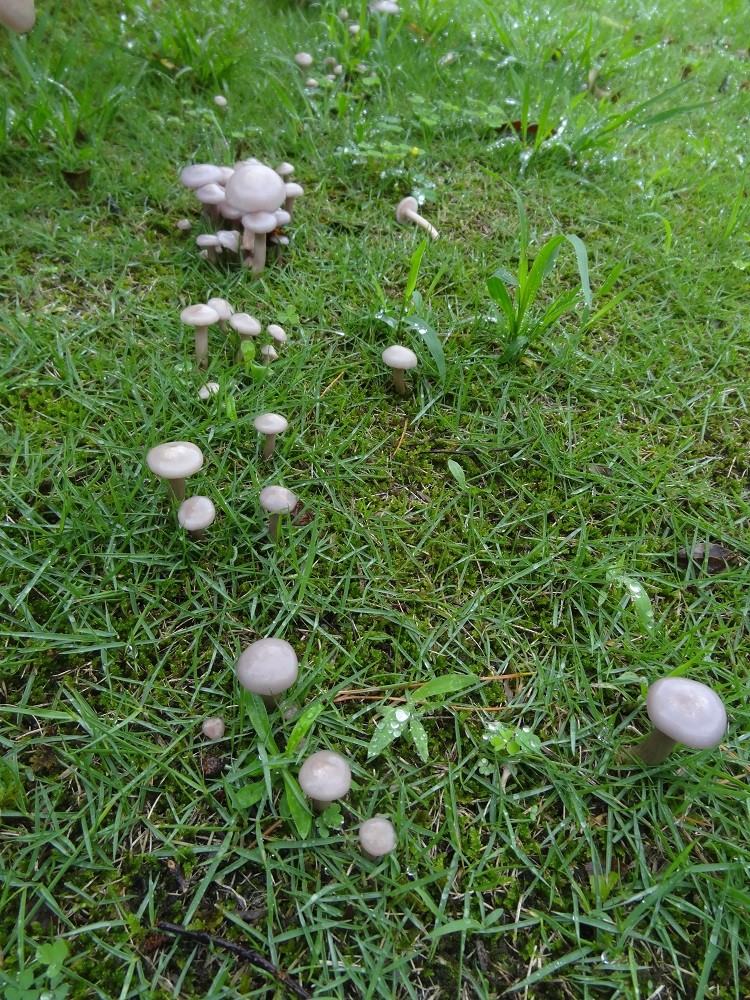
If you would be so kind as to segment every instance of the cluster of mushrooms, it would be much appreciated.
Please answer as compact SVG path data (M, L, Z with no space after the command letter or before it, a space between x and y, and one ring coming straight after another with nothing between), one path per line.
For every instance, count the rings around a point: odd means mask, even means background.
M305 193L303 187L290 179L295 169L286 161L274 169L255 158L249 158L229 167L205 163L192 164L181 170L180 179L184 186L192 190L203 206L204 216L214 232L198 235L196 242L207 259L216 263L217 256L225 252L238 256L243 266L250 268L254 274L259 274L266 265L269 245L276 251L289 242L283 230L292 220L295 200ZM182 218L177 224L180 229L189 230L191 221Z

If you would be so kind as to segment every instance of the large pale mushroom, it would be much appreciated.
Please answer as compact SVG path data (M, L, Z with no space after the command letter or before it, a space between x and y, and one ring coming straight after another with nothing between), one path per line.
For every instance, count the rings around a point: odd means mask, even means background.
M146 461L149 468L156 476L166 481L176 499L180 501L184 498L186 478L199 471L203 464L204 458L200 449L194 443L183 441L170 441L154 447L148 452Z

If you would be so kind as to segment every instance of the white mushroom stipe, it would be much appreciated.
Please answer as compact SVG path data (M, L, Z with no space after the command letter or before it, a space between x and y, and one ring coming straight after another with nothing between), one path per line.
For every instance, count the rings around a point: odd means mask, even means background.
M351 771L347 760L339 753L329 750L321 750L311 755L301 766L298 777L299 785L306 796L311 799L311 803L315 812L322 812L333 802L346 796L351 786Z
M197 495L184 500L178 509L178 520L180 524L188 533L192 540L197 541L203 537L207 529L215 522L216 512L213 502L208 497Z
M404 376L404 372L413 368L418 364L417 355L410 349L400 345L391 345L382 352L382 360L391 369L395 391L402 396L407 395L408 389Z
M726 731L727 724L726 710L719 696L707 685L682 677L666 677L655 682L648 690L646 706L649 717L654 727L653 732L630 751L647 764L661 764L678 743L694 749L707 749L719 745Z
M154 447L148 452L146 461L149 468L153 474L167 482L176 499L181 501L184 497L186 478L194 474L202 467L204 459L202 452L194 443L183 441L171 441Z
M236 664L236 675L241 686L252 693L259 695L269 707L274 706L280 696L296 681L298 674L298 658L291 644L282 639L272 637L255 641L243 651Z
M204 720L202 724L202 731L205 737L212 741L216 741L222 739L225 733L225 722L219 717L211 717Z
M375 862L395 849L397 842L396 832L392 822L388 818L381 816L376 816L362 823L359 828L359 837L360 845L363 855L369 860Z
M278 534L278 526L279 518L282 513L292 513L298 502L298 498L293 492L281 486L271 485L261 489L259 500L262 507L270 515L268 523L268 531L272 539L276 541Z
M281 415L269 412L260 415L254 418L253 425L258 432L264 435L264 445L262 455L263 460L269 459L273 455L277 436L285 432L288 428L288 421Z
M426 231L432 239L437 239L439 235L438 231L424 218L418 214L418 204L415 198L410 196L403 199L398 205L396 209L396 218L399 223L412 222Z

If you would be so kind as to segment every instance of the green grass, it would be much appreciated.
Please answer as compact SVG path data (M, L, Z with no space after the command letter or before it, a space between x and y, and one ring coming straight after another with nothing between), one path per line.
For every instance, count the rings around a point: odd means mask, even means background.
M43 974L36 947L62 937L70 947L63 973L72 997L283 997L284 990L226 951L153 934L158 921L176 922L256 949L322 999L528 996L532 1000L744 999L750 978L748 864L748 405L747 13L742 4L516 4L404 0L404 16L378 21L351 5L364 30L355 42L335 15L341 3L255 3L252 13L212 0L174 10L158 5L46 7L29 38L3 40L2 224L2 524L0 719L0 981L25 968ZM262 278L205 263L173 223L199 214L176 176L187 162L242 156L293 162L306 194L297 207L284 267L269 266ZM585 326L574 308L514 365L499 364L506 338L485 281L499 267L516 274L522 244L514 189L528 214L531 259L558 233L585 240L596 321ZM731 728L717 751L677 750L662 768L625 768L618 754L649 729L643 702L648 683L674 670L714 685L726 702ZM395 224L395 203L416 190L442 238L426 249L417 285L425 318L443 340L444 377L416 331L402 333L420 357L408 398L395 398L379 357L392 335L376 313L398 314L420 233ZM214 295L288 331L290 343L260 383L235 365L236 341L211 331L209 373L196 372L179 310ZM292 704L322 706L301 744L292 738L296 718L264 713L238 693L233 666L242 647L266 634L290 640L302 660ZM188 488L212 496L220 516L201 544L182 537L167 490L149 475L144 455L156 442L195 440L207 460ZM329 746L349 755L355 780L340 825L291 809L284 785L308 753ZM423 764L406 733L375 758L367 750L381 715L413 684L452 672L473 677L473 686L424 709L431 761ZM304 513L271 545L256 496L271 481L295 490ZM376 866L360 858L355 827L376 812L390 815L400 832L397 852ZM292 57L299 48L343 62L346 83L308 92ZM741 557L717 576L678 566L679 549L718 540ZM252 417L268 408L290 419L273 463L262 463ZM540 286L540 308L581 284L569 249ZM492 748L490 722L533 730L542 748L513 754ZM648 634L613 574L638 579L652 600L657 625ZM227 720L225 739L207 745L199 724L214 713ZM207 404L196 393L208 377L222 388ZM256 802L240 810L234 795L252 784ZM74 191L62 171L91 170Z

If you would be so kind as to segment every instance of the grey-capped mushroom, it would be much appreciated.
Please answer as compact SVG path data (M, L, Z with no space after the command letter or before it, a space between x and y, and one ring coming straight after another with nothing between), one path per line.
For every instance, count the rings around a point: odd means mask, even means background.
M278 526L279 518L282 513L292 513L298 502L298 498L293 492L279 485L271 485L263 488L260 492L259 501L264 510L270 515L268 523L268 531L274 542L278 536Z
M417 355L410 349L401 345L391 345L382 352L382 361L391 369L395 391L400 395L406 395L408 391L404 376L404 372L413 368L418 364Z
M363 855L371 861L375 862L395 849L397 842L396 832L393 824L387 817L377 816L363 822L358 830L360 845Z
M181 171L180 176L181 183L186 187L195 190L207 184L218 183L222 175L222 168L214 164L200 163L198 164L192 164L186 167Z
M3 0L0 4L0 24L17 33L26 33L34 26L36 18L34 0Z
M240 234L235 230L228 230L222 229L216 231L216 237L222 248L234 254L238 254L240 243Z
M418 204L415 198L408 196L401 200L397 206L396 211L396 218L399 223L412 222L426 231L432 239L437 239L439 235L438 231L423 217L417 212Z
M195 495L183 501L178 510L178 520L180 524L188 533L191 539L196 541L203 537L206 531L213 523L216 517L216 512L214 504L207 496Z
M248 341L261 333L262 327L259 321L245 312L235 314L229 318L229 325L240 335L240 345L237 356L237 362L241 364L244 360L244 356L241 345L244 341Z
M268 333L275 342L279 344L285 344L287 340L287 335L283 328L278 324L269 324L267 328Z
M646 703L647 713L654 727L651 733L630 751L647 764L661 764L678 743L694 749L707 749L719 745L726 731L727 724L726 710L720 697L706 684L683 677L665 677L657 681L648 688Z
M206 303L209 307L214 309L217 313L219 317L219 327L222 331L226 332L227 323L235 311L226 299L219 297L211 297ZM239 236L236 233L232 235ZM219 235L217 232L217 239Z
M202 369L206 369L208 362L208 326L218 322L220 317L216 310L206 304L197 304L186 307L180 314L180 318L183 323L194 328L195 344L195 351L198 367Z
M257 163L245 163L238 165L225 187L226 200L235 208L242 209L244 213L273 212L283 204L285 196L285 183L275 170L259 162Z
M222 739L225 733L225 722L219 717L211 717L204 720L202 724L202 731L205 737L210 740L215 741Z
M304 70L312 65L313 61L313 57L310 53L304 52L299 52L294 55L294 60L299 67Z
M284 161L275 168L280 177L286 181L294 172L294 166L288 162Z
M149 450L147 457L147 464L152 473L167 482L175 498L180 501L184 498L186 478L199 471L203 464L204 458L200 449L194 443L183 441L171 441L156 446Z
M279 698L296 680L299 672L297 656L293 647L285 640L272 637L255 641L243 651L236 664L236 673L238 681L243 688L260 696L269 707L275 705Z
M264 445L262 455L262 459L267 460L273 455L277 436L285 432L288 428L288 422L286 418L278 414L269 412L261 414L254 418L253 423L254 428L260 433L264 435Z
M176 224L176 228L184 232L189 231L192 225L189 219L183 218L178 220Z
M260 352L262 363L265 367L278 359L278 353L272 345L268 344L261 347Z
M313 754L303 762L298 777L300 787L305 795L310 799L315 812L322 812L333 802L345 797L348 793L351 785L351 769L345 757L333 750L322 750Z

